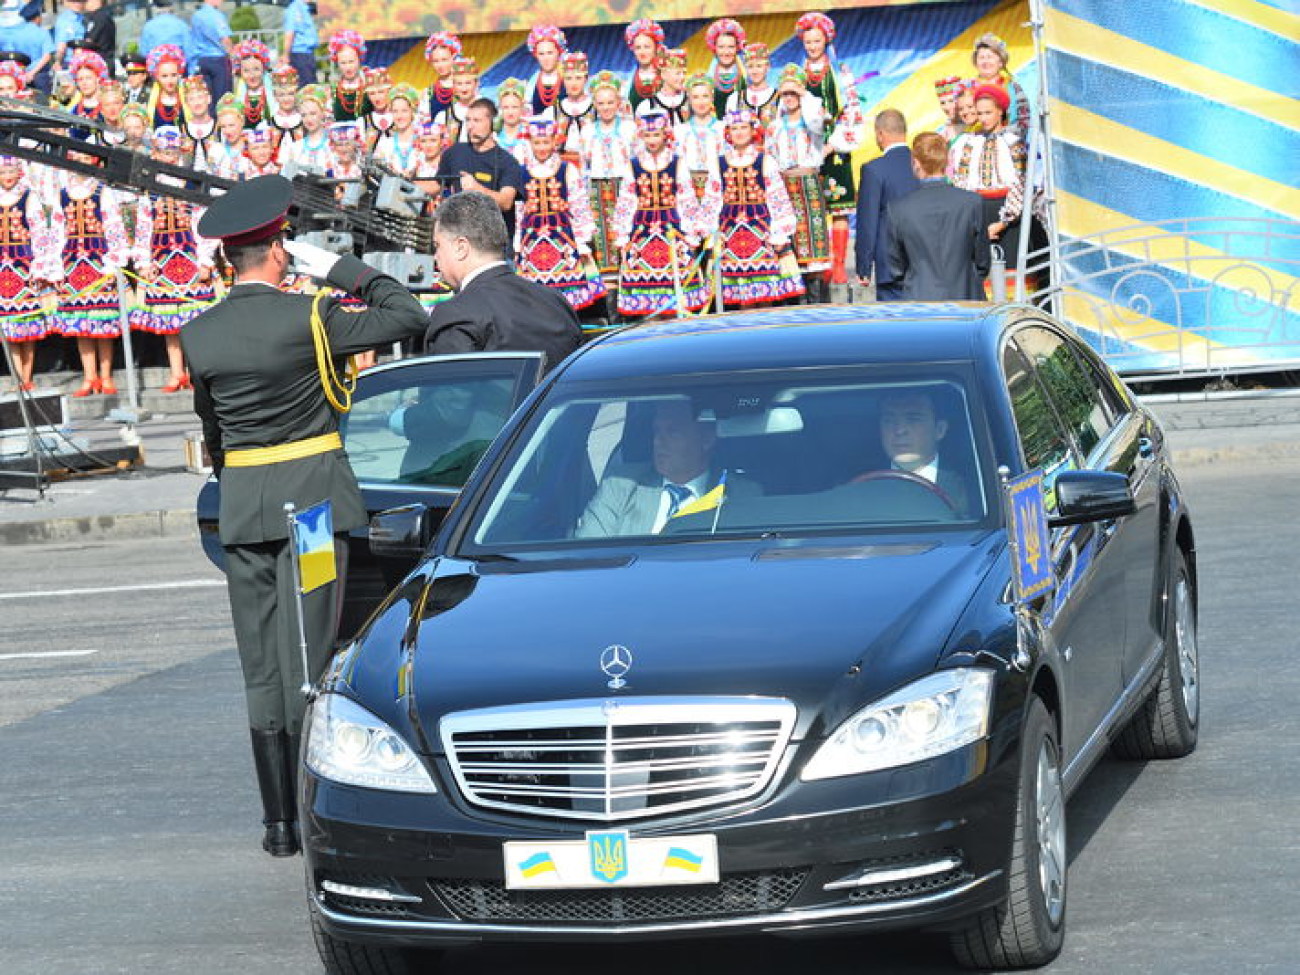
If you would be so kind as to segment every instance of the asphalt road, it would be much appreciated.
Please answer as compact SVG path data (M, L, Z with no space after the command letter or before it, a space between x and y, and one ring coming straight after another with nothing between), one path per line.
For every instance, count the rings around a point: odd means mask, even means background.
M223 589L194 542L176 538L75 547L31 546L6 549L0 567L0 970L7 975L157 973L279 975L320 971L307 929L300 860L274 861L262 854L240 685ZM1300 846L1295 826L1300 800L1300 678L1297 615L1300 543L1292 486L1300 482L1300 460L1279 460L1256 465L1197 465L1182 472L1199 534L1203 716L1201 746L1187 761L1141 765L1106 761L1094 771L1070 805L1071 882L1068 937L1052 973L1151 972L1294 972L1300 952ZM805 942L752 939L619 949L534 948L457 950L444 969L456 975L673 972L702 973L925 973L951 970L941 941L917 935Z

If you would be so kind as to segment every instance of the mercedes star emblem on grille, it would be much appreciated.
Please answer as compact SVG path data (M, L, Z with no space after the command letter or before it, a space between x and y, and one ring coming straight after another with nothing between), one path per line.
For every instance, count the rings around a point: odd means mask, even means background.
M612 689L618 690L626 686L627 682L624 678L632 664L632 653L627 647L620 645L612 645L605 648L601 655L600 662L601 669L610 679L607 686Z

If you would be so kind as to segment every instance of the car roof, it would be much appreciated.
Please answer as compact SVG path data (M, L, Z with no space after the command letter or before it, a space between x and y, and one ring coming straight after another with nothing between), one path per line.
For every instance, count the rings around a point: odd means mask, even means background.
M971 302L944 303L890 303L777 307L650 323L619 330L591 344L570 361L559 381L600 380L629 376L671 375L715 371L889 363L913 363L967 361L979 357L981 347L991 349L1011 306Z

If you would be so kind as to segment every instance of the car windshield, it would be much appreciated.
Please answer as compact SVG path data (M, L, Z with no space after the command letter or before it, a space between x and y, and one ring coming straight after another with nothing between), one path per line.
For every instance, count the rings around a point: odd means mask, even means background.
M967 524L985 518L987 499L967 374L958 371L891 369L773 371L685 376L562 385L539 407L476 505L465 539L464 554L585 545L612 540L665 541L714 536L790 535L898 527L911 528Z

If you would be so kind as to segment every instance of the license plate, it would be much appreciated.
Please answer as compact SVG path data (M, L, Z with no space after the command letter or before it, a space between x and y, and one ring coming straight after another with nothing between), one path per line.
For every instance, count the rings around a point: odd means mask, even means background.
M618 830L588 832L584 840L512 841L504 843L504 861L507 889L557 889L660 886L716 883L719 879L716 838L713 834L658 837L640 837Z

